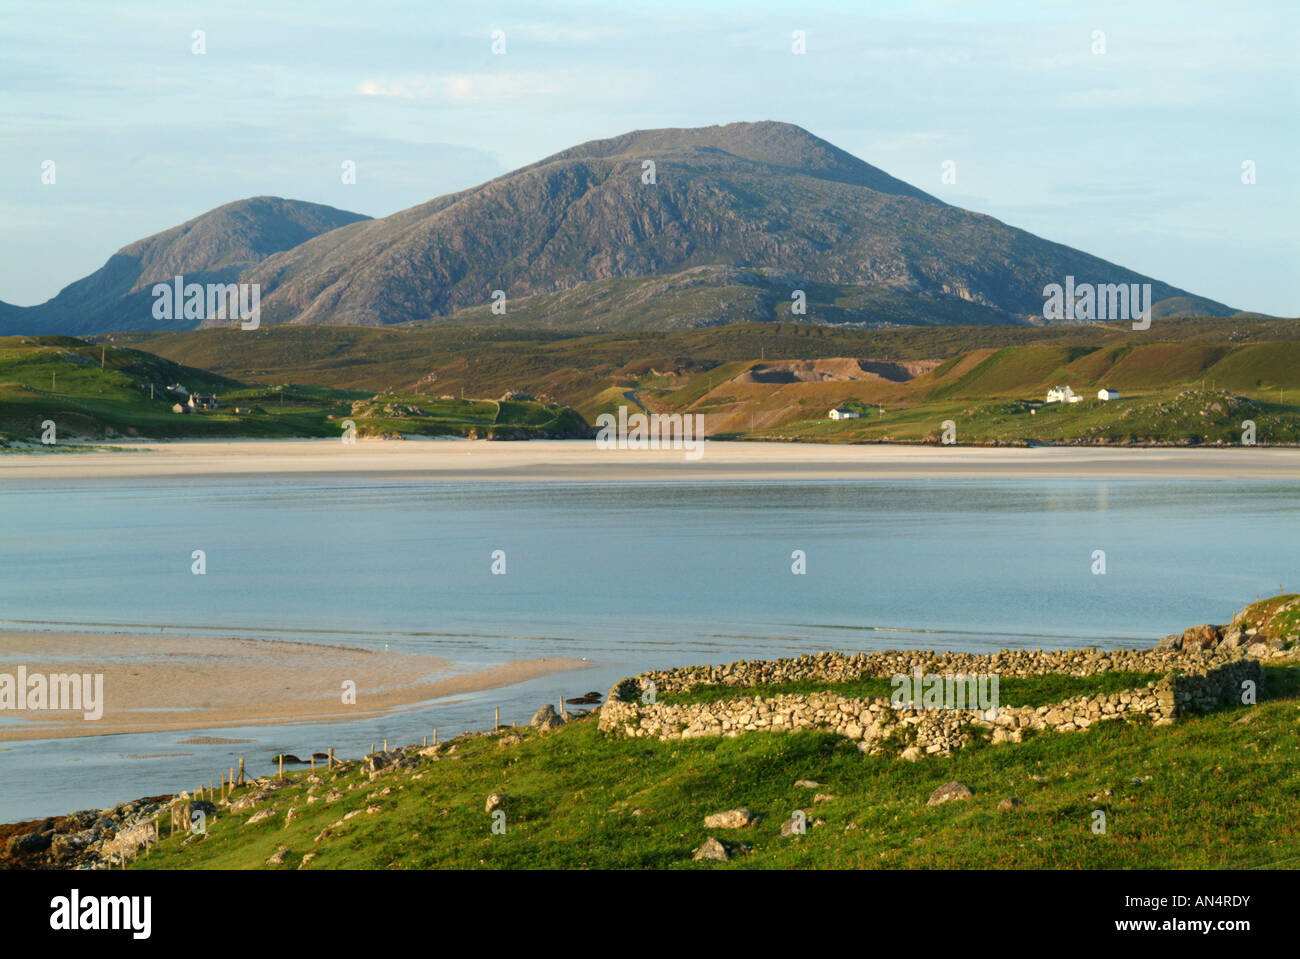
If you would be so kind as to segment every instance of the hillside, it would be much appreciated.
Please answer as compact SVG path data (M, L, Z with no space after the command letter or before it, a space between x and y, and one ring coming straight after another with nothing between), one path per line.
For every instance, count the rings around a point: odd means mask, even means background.
M664 277L707 266L748 271L745 279L727 269L692 276L696 286L720 287L718 309L691 312L689 323L720 322L743 311L745 286L770 287L757 318L772 310L777 289L788 304L793 290L826 287L822 300L837 307L826 319L866 323L915 322L915 314L931 314L930 322L1022 322L1043 316L1043 287L1072 275L1081 283L1151 283L1153 302L1192 294L978 214L944 204L791 124L763 122L704 128L642 131L580 145L481 185L381 219L346 226L265 261L243 277L261 284L267 322L382 325L448 315L488 304L493 290L503 290L509 300L578 289L582 284L650 276ZM567 311L536 304L524 325L588 328L605 322L599 296L587 308ZM1229 315L1232 308L1211 301L1189 300L1200 314ZM654 163L655 182L642 182L647 163Z
M880 328L904 325L1042 324L1045 286L1074 277L1079 284L1152 284L1152 316L1233 316L1232 308L932 197L790 123L758 122L699 128L640 131L582 144L472 188L376 220L314 204L263 196L233 203L121 249L97 272L68 286L48 303L26 309L0 304L0 332L80 334L229 325L219 318L153 319L149 286L181 273L195 282L239 282L259 286L262 323L380 326L421 321L458 326L577 331L698 328L742 321L796 321ZM494 290L505 294L504 312L492 310ZM804 292L804 312L794 312L794 291Z
M0 447L57 449L89 440L136 438L341 437L345 421L353 423L359 437L454 436L494 439L570 438L591 436L591 427L570 407L519 396L497 400L336 389L325 386L284 383L252 385L138 350L64 337L0 337ZM220 405L216 410L196 414L172 412L174 404L187 402L188 392L216 394ZM46 421L55 423L55 443L46 445L42 441Z
M317 235L367 218L327 206L273 197L256 197L224 205L162 232L134 242L115 252L101 269L67 286L48 302L27 309L0 303L0 333L81 335L109 330L187 329L197 325L195 320L158 320L153 317L151 286L183 274L189 283L233 283L242 271L275 253L287 250Z
M628 390L654 412L702 412L709 434L765 439L802 439L835 442L934 442L944 419L961 420L960 442L1236 443L1245 418L1256 420L1261 444L1293 443L1300 439L1300 340L1294 320L1170 319L1138 333L1125 324L1025 329L994 326L915 328L873 331L788 323L747 323L693 330L589 334L420 325L372 329L349 327L281 327L256 331L212 330L113 339L250 382L292 382L415 394L497 395L514 389L577 408L588 421L627 402ZM1066 383L1088 398L1083 403L1039 409L1048 388ZM826 419L827 410L840 404L872 415L836 424ZM1094 399L1102 385L1122 392L1119 401L1103 404ZM816 374L792 371L791 364L821 364Z

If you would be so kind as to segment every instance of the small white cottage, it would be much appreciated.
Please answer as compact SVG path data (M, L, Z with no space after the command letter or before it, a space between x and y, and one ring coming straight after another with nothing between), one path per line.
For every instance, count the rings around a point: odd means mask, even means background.
M1054 387L1048 391L1046 398L1046 403L1076 403L1082 400L1082 397L1075 393L1069 385Z
M1109 401L1119 399L1119 392L1116 390L1106 388L1102 388L1098 394L1098 399L1102 401Z
M836 408L829 411L829 418L833 420L844 420L848 419L859 418L860 414L858 412L844 408Z

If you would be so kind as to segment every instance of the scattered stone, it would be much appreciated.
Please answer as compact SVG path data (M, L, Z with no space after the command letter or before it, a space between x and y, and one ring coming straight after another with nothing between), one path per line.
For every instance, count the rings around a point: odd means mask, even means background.
M814 803L819 803L831 801L838 797L834 796L836 795L824 793L816 793L813 799Z
M257 812L245 822L245 825L251 825L259 823L269 819L276 814L277 810L272 806Z
M704 823L706 829L731 829L744 828L749 826L756 820L750 810L746 808L739 808L713 814L706 817Z
M251 808L262 803L271 798L271 794L269 791L259 790L241 796L230 803L229 808L232 813L238 813Z
M290 851L288 846L284 845L280 845L272 856L268 858L265 865L272 866L276 866L281 865L284 861L285 857Z
M1020 807L1024 805L1023 801L1016 797L1006 797L1000 801L997 808L1000 810L1009 810Z
M797 780L794 784L796 788L803 788L814 789L819 788L823 785L818 782L810 780Z
M534 728L545 731L564 725L564 719L556 713L554 707L548 703L539 709L532 719L530 725Z
M952 781L941 785L934 790L928 800L927 805L936 805L951 801L970 799L973 794L969 787L960 782Z
M507 802L507 797L503 794L494 792L487 797L485 807L485 812L490 813Z
M318 854L314 853L305 854L300 865L298 868L301 869L307 866Z
M696 861L728 861L730 856L724 845L714 837L709 837L695 852L692 858Z

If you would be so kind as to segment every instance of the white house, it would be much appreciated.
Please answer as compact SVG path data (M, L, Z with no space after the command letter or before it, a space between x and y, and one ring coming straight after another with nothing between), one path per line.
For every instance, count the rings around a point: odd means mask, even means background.
M1046 398L1046 403L1076 403L1081 401L1082 397L1075 393L1069 385L1054 387L1048 391Z
M1119 399L1119 392L1113 389L1103 388L1098 392L1098 399L1102 401L1107 401Z
M860 414L855 411L843 408L837 408L829 411L829 418L833 420L841 420L859 418Z

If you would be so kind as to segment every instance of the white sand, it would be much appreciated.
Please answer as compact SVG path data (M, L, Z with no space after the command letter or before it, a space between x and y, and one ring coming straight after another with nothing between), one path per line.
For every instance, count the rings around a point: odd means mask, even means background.
M5 709L0 715L0 741L178 730L283 723L351 720L374 716L432 699L505 686L557 672L586 668L591 664L561 657L518 660L470 672L457 672L449 661L437 657L318 644L265 640L200 638L131 634L18 631L0 631L0 672L16 677L19 664L26 667L26 674L103 674L102 717L87 721L83 711ZM355 683L355 704L343 703L343 681Z
M334 440L259 441L253 440L121 444L110 452L0 454L0 481L46 485L46 481L101 479L153 479L209 477L290 477L306 474L342 476L356 475L405 481L559 481L584 482L904 478L1028 478L1032 477L1292 479L1300 476L1300 448L1093 448L1073 447L997 448L707 442L701 459L687 460L683 451L600 450L593 441L396 441L362 440L350 445Z

